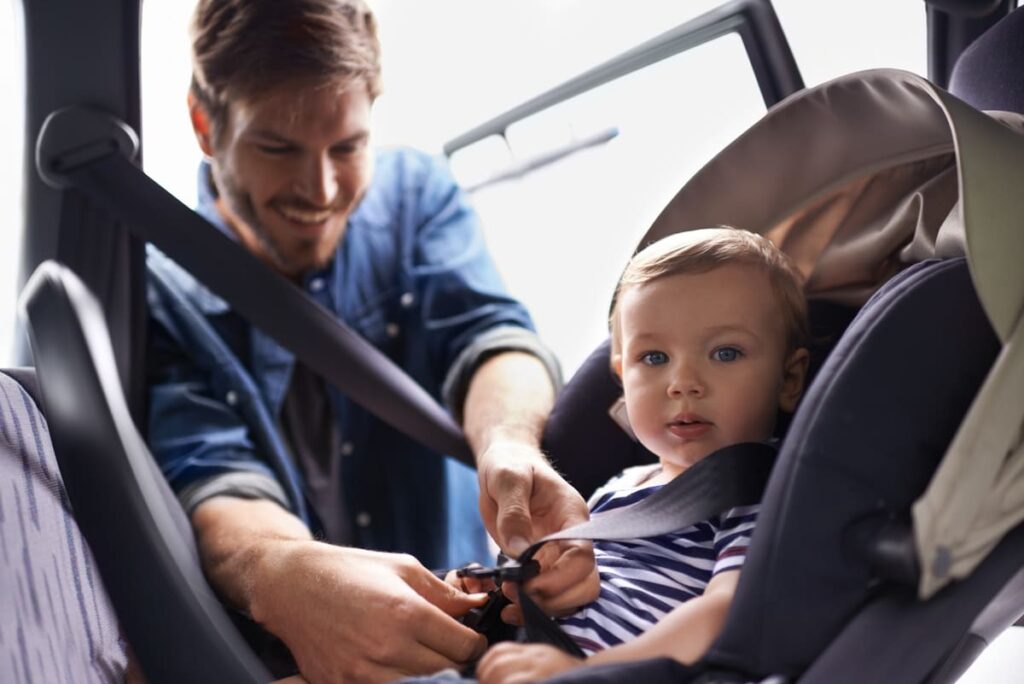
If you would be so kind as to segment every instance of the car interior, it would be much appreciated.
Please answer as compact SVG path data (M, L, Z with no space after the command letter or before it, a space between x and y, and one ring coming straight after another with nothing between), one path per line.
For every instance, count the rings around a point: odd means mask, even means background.
M1024 618L1024 337L1024 232L1019 224L1024 213L1024 15L1013 0L927 0L928 77L890 69L867 70L806 88L771 0L731 0L456 136L443 148L448 157L508 131L511 125L652 64L730 34L740 37L767 113L683 183L635 248L675 232L725 223L766 235L792 258L805 278L812 329L812 378L796 415L780 428L781 448L763 493L761 517L725 629L701 661L689 667L667 659L575 670L551 682L956 682L995 638ZM18 367L0 370L0 651L0 681L124 681L128 646L148 682L268 682L274 678L246 641L246 620L223 607L203 577L188 521L145 444L145 245L156 245L308 365L372 412L422 443L471 465L471 455L453 419L389 359L178 201L140 168L139 0L25 2L26 209L20 305L25 336ZM543 443L559 471L585 495L621 468L655 460L607 415L622 391L608 368L608 341L598 344L559 394ZM488 179L493 183L528 174L615 137L612 131L524 161Z

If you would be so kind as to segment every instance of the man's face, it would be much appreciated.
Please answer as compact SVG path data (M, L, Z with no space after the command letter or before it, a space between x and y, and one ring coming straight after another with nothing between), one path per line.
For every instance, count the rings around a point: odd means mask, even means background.
M770 439L778 407L793 410L792 380L787 374L786 341L778 307L768 277L756 267L732 263L705 273L674 275L627 289L620 303L621 358L613 360L621 376L630 424L640 441L660 458L665 476L673 477L714 451L736 443ZM796 382L802 384L802 372Z
M258 98L231 102L223 131L207 151L212 157L213 178L219 192L218 209L248 249L278 271L292 278L327 264L343 235L349 216L368 187L372 173L372 156L369 146L371 99L360 83L340 92L331 88L279 87Z

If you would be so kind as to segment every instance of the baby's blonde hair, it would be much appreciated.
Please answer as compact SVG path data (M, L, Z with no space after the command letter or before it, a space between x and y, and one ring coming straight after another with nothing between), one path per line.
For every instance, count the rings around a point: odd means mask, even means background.
M782 316L786 337L787 354L807 344L808 336L807 307L801 284L802 278L788 257L766 238L742 229L722 226L715 228L686 231L667 236L645 247L631 259L616 286L609 316L613 355L620 353L621 341L618 310L621 298L627 290L664 277L683 274L704 273L724 265L735 263L748 264L762 269L768 277Z

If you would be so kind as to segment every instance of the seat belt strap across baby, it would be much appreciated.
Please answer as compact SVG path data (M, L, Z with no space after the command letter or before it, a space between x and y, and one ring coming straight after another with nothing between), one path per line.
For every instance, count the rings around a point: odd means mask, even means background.
M530 546L518 558L520 565L527 565L542 545L551 541L575 539L611 541L653 537L678 531L735 507L753 505L760 502L777 454L776 447L763 443L741 443L720 449L701 460L656 492L633 505L595 514L591 520L547 536ZM525 628L525 641L550 644L578 657L585 656L575 642L564 633L556 622L544 613L525 591L519 593Z

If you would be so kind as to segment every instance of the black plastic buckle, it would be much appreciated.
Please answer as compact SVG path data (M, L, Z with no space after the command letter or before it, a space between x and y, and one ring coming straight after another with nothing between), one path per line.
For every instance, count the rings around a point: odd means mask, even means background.
M456 573L458 577L469 577L477 579L493 579L499 586L504 582L512 582L523 583L539 574L540 567L538 561L530 560L525 564L521 564L517 561L502 554L498 554L498 565L492 567L470 566L457 569Z

